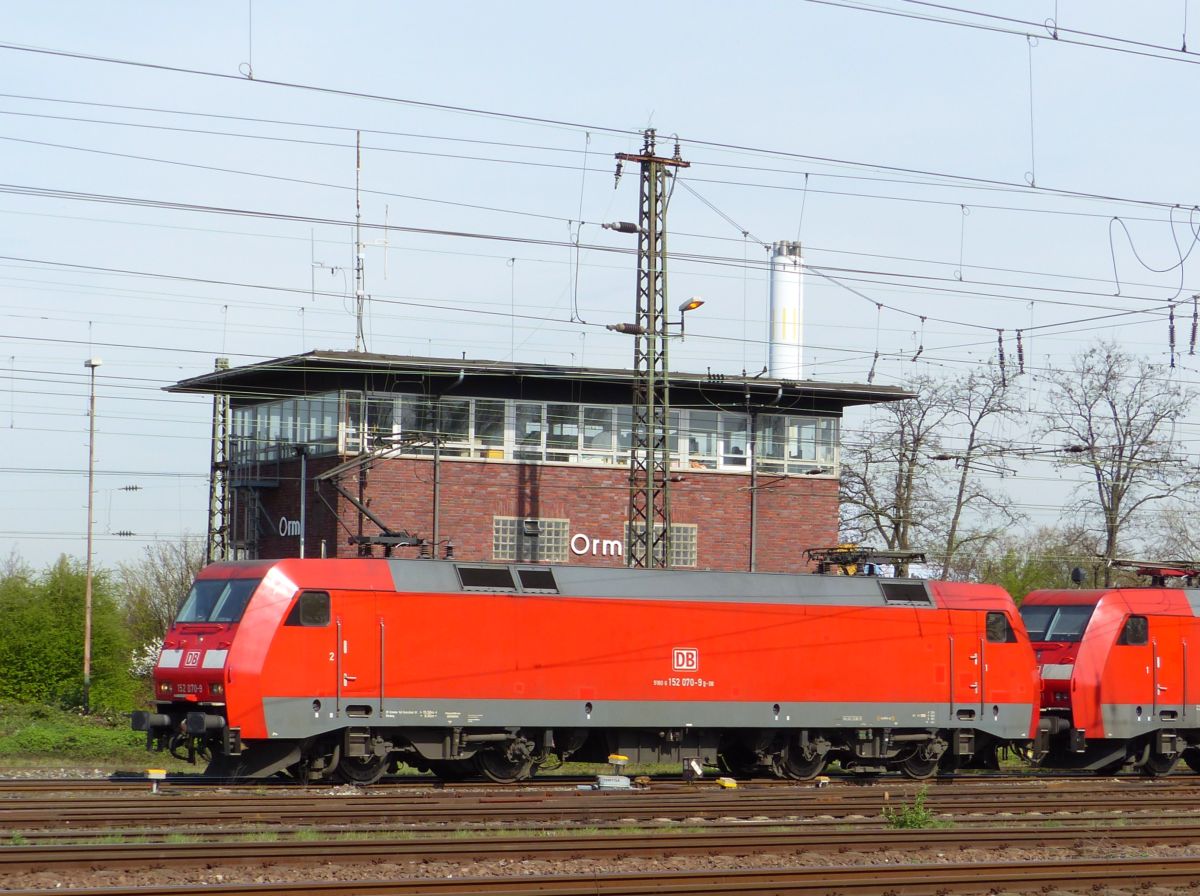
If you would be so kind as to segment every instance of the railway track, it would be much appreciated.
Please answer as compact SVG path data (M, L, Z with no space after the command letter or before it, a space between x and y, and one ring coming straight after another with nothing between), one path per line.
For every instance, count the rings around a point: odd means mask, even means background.
M1050 828L1016 830L981 827L957 827L952 830L795 830L779 831L719 829L700 832L653 832L511 837L426 837L306 840L279 842L215 841L186 843L8 846L0 849L0 875L21 871L145 867L173 869L191 865L285 863L289 864L455 862L509 860L558 861L574 859L608 859L631 856L728 855L757 855L765 853L844 853L869 847L874 850L926 850L1072 848L1089 843L1165 846L1194 844L1200 836L1200 823L1173 825L1142 825L1108 829L1079 824Z
M1200 877L1200 858L1181 856L1200 841L1200 793L1192 776L1162 779L960 779L921 786L892 779L871 783L836 781L828 787L750 783L732 792L671 780L639 792L585 791L538 782L525 788L396 786L349 789L166 786L152 795L145 780L70 790L75 780L60 781L63 791L0 790L0 875L2 895L60 892L80 896L178 896L181 879L221 896L276 893L343 894L585 893L967 893L1054 888L1083 893L1114 887L1178 886ZM905 807L924 789L926 808L954 827L901 831L882 826L883 806ZM646 871L682 863L692 867L758 868L712 872ZM957 857L1003 858L1008 850L1022 862L950 864ZM1043 862L1028 859L1048 855L1087 854L1087 860ZM889 864L864 866L862 855L888 855ZM1155 853L1162 857L1143 862L1116 857ZM287 883L308 877L340 880Z
M143 791L149 788L152 782L146 773L117 773L104 777L0 778L0 795L60 791L110 792ZM371 791L418 791L448 789L459 791L543 789L556 786L571 787L594 781L596 776L543 776L531 780L502 785L482 780L447 783L433 776L415 775L384 779L370 786ZM213 789L253 791L273 790L286 791L322 790L338 786L334 784L312 784L281 778L256 780L215 778L199 774L171 773L158 783L165 787L196 789ZM680 778L665 779L663 783L673 780L679 784ZM793 784L789 780L778 784Z
M566 790L548 791L432 791L421 794L359 791L316 794L309 791L255 793L242 790L219 793L167 789L153 795L144 790L120 795L85 793L51 797L29 796L1 800L5 829L16 830L45 828L78 830L118 827L189 827L234 824L307 825L360 824L387 825L439 824L453 827L461 824L680 820L845 818L857 816L878 817L885 806L900 807L920 790L913 787L748 788L725 792L708 785L627 792ZM950 817L1074 813L1188 813L1197 810L1197 788L1131 779L1114 784L1078 783L929 787L925 806L932 812Z
M273 825L227 825L181 830L177 828L124 828L34 830L30 829L7 831L9 844L63 846L127 842L144 844L165 843L183 837L194 843L235 839L244 842L265 842L269 840L348 840L386 837L392 835L406 839L445 836L446 825L417 825L379 826L366 824L342 825ZM696 822L688 826L712 833L782 828L812 830L872 831L881 828L880 817L861 817L784 822L774 819ZM524 824L505 823L502 829L507 835L541 837L571 834L585 827L581 825ZM972 819L974 825L1010 830L1026 827L1043 827L1065 824L1060 818L1030 817L986 820ZM1071 821L1077 829L1094 833L1113 822L1112 814L1080 813L1071 816ZM1138 823L1176 826L1191 823L1191 816L1143 816L1137 818ZM586 829L597 837L635 827L630 824L607 823L586 825ZM457 827L459 837L495 835L500 827ZM674 823L661 821L635 825L640 831L651 832L678 829Z
M439 790L451 792L493 791L499 793L574 787L595 782L595 775L568 775L546 774L525 781L503 784L480 780L448 782L429 775L413 775L385 778L367 788L372 792L397 792ZM58 791L93 792L145 791L152 783L145 772L113 773L104 777L11 777L0 771L0 795ZM160 786L203 790L219 788L228 791L322 791L339 785L305 783L282 778L255 780L215 778L193 773L169 773ZM926 783L930 786L965 786L1039 782L1094 782L1101 780L1092 774L1067 772L973 772L935 777ZM867 787L920 787L921 783L895 776L835 773L827 775L833 784ZM793 789L813 786L789 780L765 777L741 782L743 787ZM1200 776L1185 773L1161 779L1176 787L1193 787L1200 790ZM676 775L650 775L655 788L693 786ZM1145 781L1136 775L1116 779L1123 781Z
M367 880L256 884L206 884L202 891L213 896L262 896L267 893L302 894L309 896L391 896L464 896L495 893L510 896L572 896L601 893L616 896L646 896L650 894L786 893L791 894L957 894L1060 889L1083 893L1102 891L1117 885L1137 890L1154 887L1189 888L1200 873L1200 858L1171 859L1097 859L1038 862L1003 862L873 867L830 866L746 871L597 874L371 881ZM110 896L122 892L135 892L140 896L178 896L182 891L177 882L167 886L138 887L135 891L94 888L57 889L66 896ZM44 890L9 890L7 896L44 896Z

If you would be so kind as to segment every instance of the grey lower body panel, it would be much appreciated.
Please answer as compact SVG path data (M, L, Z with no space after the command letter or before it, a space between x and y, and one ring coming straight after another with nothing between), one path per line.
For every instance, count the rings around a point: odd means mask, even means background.
M1174 704L1143 705L1125 704L1102 704L1100 708L1103 728L1107 739L1126 740L1149 734L1162 729L1180 730L1200 728L1200 706L1185 706Z
M1028 740L1033 707L1027 704L976 704L970 710L944 703L887 704L722 702L718 701L636 701L410 698L336 703L331 698L291 697L264 699L264 714L270 738L299 739L351 727L394 728L568 728L572 729L665 728L718 730L747 729L972 729L1006 740Z

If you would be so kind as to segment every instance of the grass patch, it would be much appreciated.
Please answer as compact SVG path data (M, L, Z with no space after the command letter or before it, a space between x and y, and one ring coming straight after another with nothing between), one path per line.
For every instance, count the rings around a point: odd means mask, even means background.
M360 830L356 831L343 831L336 834L333 839L344 841L407 841L421 839L424 835L410 831L385 831Z
M149 753L145 750L145 733L131 730L128 716L87 716L42 705L9 705L0 705L0 763L12 767L59 767L64 764L83 764L99 766L143 769L149 766L165 767L173 771L196 770L195 766L177 761L167 754Z
M261 830L261 831L246 832L241 834L237 839L243 842L278 842L280 838L278 831Z

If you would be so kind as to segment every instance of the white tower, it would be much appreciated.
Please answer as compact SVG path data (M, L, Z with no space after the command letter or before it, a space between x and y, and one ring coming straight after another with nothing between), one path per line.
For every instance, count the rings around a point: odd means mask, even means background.
M770 277L770 335L768 373L771 378L798 380L803 377L802 356L803 322L803 270L801 243L782 241L773 244Z

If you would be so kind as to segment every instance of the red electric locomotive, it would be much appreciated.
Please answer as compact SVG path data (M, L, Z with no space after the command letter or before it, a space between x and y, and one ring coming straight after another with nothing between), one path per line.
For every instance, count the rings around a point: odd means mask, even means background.
M1166 577L1197 574L1193 569L1142 566L1139 571L1154 578L1156 587L1034 591L1023 600L1020 611L1034 646L1042 680L1043 729L1047 738L1040 746L1047 754L1041 764L1111 773L1126 767L1150 775L1168 774L1181 756L1194 771L1200 771L1200 704L1189 702L1200 697L1200 656L1189 657L1189 644L1200 648L1200 590L1163 587Z
M154 675L157 708L134 714L133 726L147 733L147 747L209 758L212 775L260 777L282 772L313 780L374 781L398 760L447 778L479 774L500 782L521 779L552 758L599 762L618 752L636 761L699 761L738 774L765 770L796 779L812 778L834 759L849 768L898 770L918 779L957 763L989 761L1000 744L1028 745L1037 731L1039 685L1031 647L1009 595L995 586L862 576L794 575L373 559L217 563L202 570L168 634Z

